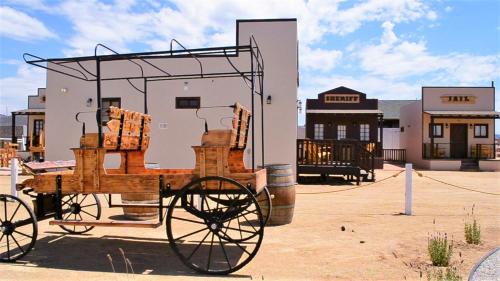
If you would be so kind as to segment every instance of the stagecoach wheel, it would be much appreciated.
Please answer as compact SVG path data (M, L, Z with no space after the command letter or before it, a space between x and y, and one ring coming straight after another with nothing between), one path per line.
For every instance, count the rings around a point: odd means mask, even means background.
M13 262L27 254L33 247L35 243L37 235L37 220L31 208L19 198L10 195L0 194L0 262Z
M264 186L264 188L257 196L257 200L261 210L264 221L264 225L266 226L271 216L272 212L272 198L268 188Z
M264 220L258 202L250 190L233 180L226 178L213 176L201 178L182 188L175 196L168 210L166 223L168 239L171 247L185 265L199 272L207 274L227 274L239 270L254 258L262 242L264 231ZM182 208L173 208L180 201Z
M61 201L63 216L62 214L62 219L66 221L69 220L73 221L90 220L99 220L101 213L101 207L99 199L96 194L70 194L63 197ZM75 234L82 234L92 230L95 226L70 226L60 225L61 228L70 233Z

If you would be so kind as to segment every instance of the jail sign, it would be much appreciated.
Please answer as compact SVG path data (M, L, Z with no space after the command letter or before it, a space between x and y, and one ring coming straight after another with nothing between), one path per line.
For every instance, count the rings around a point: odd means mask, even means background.
M475 104L476 97L475 96L463 95L443 95L445 96L441 96L441 99L442 103L465 104Z
M325 94L324 98L324 102L327 103L359 103L359 95L353 94L337 95L339 94Z

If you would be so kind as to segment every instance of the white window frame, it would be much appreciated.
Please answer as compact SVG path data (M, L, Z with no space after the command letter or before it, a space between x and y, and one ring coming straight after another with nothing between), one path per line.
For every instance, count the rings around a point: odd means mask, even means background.
M360 124L360 141L369 141L370 139L370 125L368 124Z
M347 126L345 125L337 125L337 139L339 140L346 139L347 133L346 135L347 131ZM342 135L341 133L342 131Z
M324 124L323 124L317 123L319 124L314 124L314 139L321 140L325 139L324 138Z

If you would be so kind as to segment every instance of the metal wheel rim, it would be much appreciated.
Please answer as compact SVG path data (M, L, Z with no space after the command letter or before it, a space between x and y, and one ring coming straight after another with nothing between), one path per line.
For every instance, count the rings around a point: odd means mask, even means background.
M75 203L79 205L81 209L80 211L84 213L84 215L92 217L97 220L99 220L101 215L101 207L99 198L96 194L71 194L62 197L61 204L63 212L63 216L62 220L83 220L83 216L78 211L78 214L73 213L71 208ZM82 234L92 230L95 226L70 226L60 225L61 228L69 233L74 234ZM89 208L96 206L94 214ZM92 199L93 197L93 202L87 202ZM79 195L83 198L78 198ZM85 204L82 206L83 202Z
M0 254L0 261L5 262L13 262L25 256L33 247L36 241L38 231L36 218L32 210L24 201L17 197L5 194L0 194L0 224L2 231L0 231L0 248L1 250L2 241L6 241L7 252L5 258L2 251ZM13 213L8 215L7 200L13 202L18 202ZM18 244L20 240L15 238L14 233L22 236L24 241L26 239L31 239L29 244L22 246ZM26 225L31 225L32 229L31 233L27 233L18 229L18 228ZM15 226L13 231L9 234L5 231L7 222ZM27 213L27 217L23 218L18 217L20 216L19 210L22 208ZM15 250L21 251L17 254L10 254ZM24 221L26 224L18 226L15 225ZM11 245L15 247L11 249Z
M178 192L172 201L171 207L168 209L166 226L168 239L171 247L185 265L198 272L206 274L216 274L220 275L232 273L240 269L250 262L255 256L259 249L262 242L264 230L264 223L258 203L252 192L237 182L227 178L214 176L210 177L201 178L188 184ZM253 236L256 241L251 243L247 241L245 242L232 239L222 239L223 235L215 235L214 231L210 231L211 224L204 222L195 222L204 226L199 230L200 226L196 227L197 231L182 236L174 237L173 230L173 221L186 220L173 215L176 209L174 207L179 200L190 191L192 191L202 183L210 181L216 181L228 183L237 187L239 191L251 200L251 204L255 207L254 214L258 219L260 227L256 230L257 234ZM207 232L201 241L196 241L196 247L191 251L189 255L181 253L181 250L177 244L182 245L178 240L188 237L194 233L200 233ZM226 261L218 263L217 265L226 264L225 269L218 269L210 268L212 262L211 257L213 248L220 247L220 252L223 252ZM205 241L210 243L210 247L208 251L208 259L203 261L208 266L200 266L199 263L195 263L194 257L197 253ZM225 247L228 247L234 254L234 249L239 249L241 252L239 259L236 259L236 263L231 264ZM230 222L236 218L234 216L229 222L226 230L226 236L229 228L233 233L235 228L229 226ZM248 251L240 244L250 245L254 246L252 250ZM235 206L229 206L225 212L228 213ZM223 232L225 221L222 225L219 231ZM205 240L211 235L211 242ZM229 248L231 244L237 245L232 248ZM245 256L245 259L241 259Z

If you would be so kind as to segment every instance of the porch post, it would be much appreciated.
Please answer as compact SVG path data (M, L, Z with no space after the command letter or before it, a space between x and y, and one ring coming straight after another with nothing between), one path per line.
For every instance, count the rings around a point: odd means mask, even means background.
M13 143L17 143L16 130L16 115L13 111L12 113L11 128L11 142Z
M377 156L382 157L383 157L383 114L380 114L379 117L379 126L380 138L380 142L379 155Z
M428 158L433 159L434 157L434 123L435 117L431 115L431 119L430 126L429 131L430 129L429 135L430 133L430 157Z

